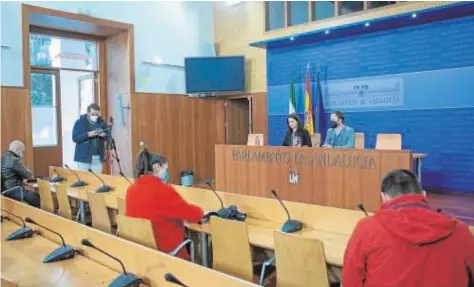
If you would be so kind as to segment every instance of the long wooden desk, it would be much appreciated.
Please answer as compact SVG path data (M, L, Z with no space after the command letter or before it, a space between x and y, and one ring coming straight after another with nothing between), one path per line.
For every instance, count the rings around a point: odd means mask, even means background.
M399 168L412 170L413 162L413 155L411 151L405 150L342 149L323 149L263 146L264 147L249 146L215 145L216 185L217 189L232 193L265 197L271 197L270 191L275 188L283 199L299 202L350 209L356 209L359 203L363 203L368 211L374 212L381 206L380 185L383 178L388 171Z
M305 228L298 234L319 239L324 243L326 258L328 263L335 266L343 266L343 256L347 242L357 222L366 215L359 211L294 202L284 202L293 218L300 220L305 223ZM273 231L280 228L287 218L285 212L278 202L273 199L218 192L226 206L233 204L248 215L247 221L250 241L252 245L268 249L273 249ZM191 203L199 206L206 211L216 210L221 207L219 201L210 190L174 185L176 189L184 199ZM125 198L126 189L130 184L123 179L116 176L102 175L107 185L114 187L113 191L104 194L106 205L112 209L118 209L117 198ZM87 201L87 190L97 187L93 185L81 188L68 188L69 197L83 201ZM192 230L208 234L210 233L208 224L186 224ZM54 169L70 183L77 179L70 177L70 171L59 168L50 168L50 172ZM86 172L77 171L82 180L93 183L95 182L91 175Z
M42 262L45 256L46 256L59 245L40 236L34 236L33 238L13 241L4 241L7 235L21 227L15 223L6 220L1 223L2 238L1 259L1 275L6 277L19 286L68 286L72 287L76 286L80 287L87 286L106 286L117 277L119 273L82 256L77 256L72 260L63 261L52 264L43 264Z
M1 201L3 209L22 217L30 217L45 226L61 233L67 243L82 251L86 258L117 272L121 272L120 264L99 252L81 245L81 240L85 238L122 260L128 271L141 277L148 286L175 286L168 283L164 280L164 275L169 272L173 274L184 283L190 286L228 286L232 287L257 286L251 283L215 271L160 252L86 226L13 200L2 196ZM41 236L59 244L61 240L55 235L44 230ZM77 262L75 258L63 264L80 265L82 261ZM1 267L9 266L6 261ZM26 238L24 242L33 242ZM54 273L59 277L65 275ZM91 286L86 283L80 286ZM38 229L35 225L30 227ZM109 279L108 274L104 279ZM40 265L42 260L37 261ZM59 286L70 286L60 284ZM6 243L2 242L2 247Z

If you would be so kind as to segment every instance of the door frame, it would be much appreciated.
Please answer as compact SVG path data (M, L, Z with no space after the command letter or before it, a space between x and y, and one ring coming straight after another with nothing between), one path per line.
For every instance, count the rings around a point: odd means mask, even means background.
M91 74L78 77L77 83L78 85L78 89L79 95L78 99L79 103L78 105L79 109L79 114L81 114L81 83L82 81L91 79L93 80L94 88L94 103L99 104L101 104L97 102L99 101L99 97L98 92L99 94L98 85L98 71L89 71L89 73Z
M33 151L33 158L38 151L38 149L59 149L61 156L61 163L63 158L62 154L63 150L62 151L63 146L62 137L62 124L61 101L60 74L60 71L56 69L38 69L35 67L31 67L30 74L40 74L53 75L55 79L54 87L55 91L54 94L55 100L54 98L56 110L56 128L57 144L53 146L41 146L35 147L32 141ZM29 98L30 104L31 102L32 87L30 87ZM30 112L31 114L33 110L33 105ZM33 130L31 130L31 137L33 136L32 134ZM33 165L36 175L37 172Z

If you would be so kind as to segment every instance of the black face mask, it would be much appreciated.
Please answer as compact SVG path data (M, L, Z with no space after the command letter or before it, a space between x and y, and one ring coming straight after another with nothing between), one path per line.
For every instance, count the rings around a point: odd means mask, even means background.
M331 119L330 126L332 128L336 128L338 125L336 121L332 121Z

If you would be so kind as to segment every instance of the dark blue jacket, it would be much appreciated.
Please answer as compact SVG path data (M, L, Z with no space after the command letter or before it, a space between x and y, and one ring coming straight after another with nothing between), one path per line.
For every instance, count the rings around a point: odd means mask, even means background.
M73 140L76 144L75 150L74 161L82 163L91 163L92 159L91 146L91 142L88 136L88 129L89 121L86 115L82 115L75 123L73 128L72 137ZM101 161L104 162L105 150L105 143L108 137L104 138L100 138L99 150L100 154ZM101 128L105 130L107 126L104 120L100 116L97 121Z

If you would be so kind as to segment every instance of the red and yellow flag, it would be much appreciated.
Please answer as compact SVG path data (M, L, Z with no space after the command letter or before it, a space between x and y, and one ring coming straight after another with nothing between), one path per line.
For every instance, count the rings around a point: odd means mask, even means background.
M309 65L308 63L306 75L305 96L305 122L304 120L306 130L311 134L315 133L314 132L314 119L312 102L311 95L310 73Z

